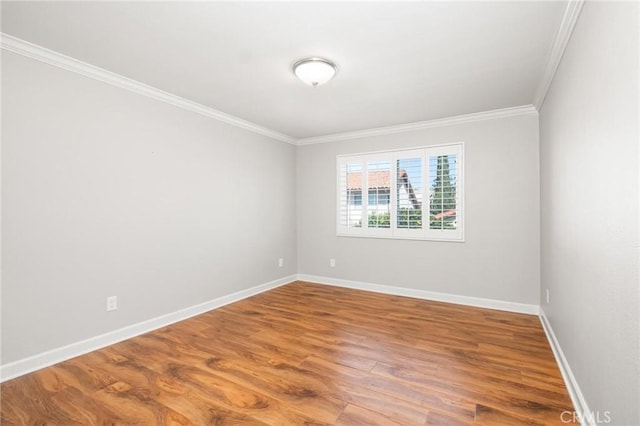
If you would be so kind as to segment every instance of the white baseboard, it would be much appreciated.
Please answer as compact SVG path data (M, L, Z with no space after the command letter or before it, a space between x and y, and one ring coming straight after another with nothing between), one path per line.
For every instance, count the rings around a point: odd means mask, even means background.
M589 409L586 401L573 374L568 362L554 333L550 323L543 310L542 307L538 307L540 312L539 316L544 330L553 352L565 383L567 389L577 414L576 418L581 419L582 426L595 426L594 417Z
M224 296L196 305L125 327L81 341L67 345L0 366L0 383L8 380L55 364L69 359L119 342L197 315L275 288L297 280L295 274L285 277Z
M539 306L537 305L480 298L414 289L347 280L303 274L297 274L298 280L322 284L349 288L387 294L430 300L500 310L504 311L536 315L539 315Z

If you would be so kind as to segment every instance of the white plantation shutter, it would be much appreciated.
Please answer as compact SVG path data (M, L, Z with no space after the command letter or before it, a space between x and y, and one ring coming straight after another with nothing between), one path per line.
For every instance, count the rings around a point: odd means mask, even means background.
M392 161L387 153L381 154L370 154L365 157L365 174L366 178L363 184L363 227L367 229L366 234L373 234L379 237L391 237L391 215L390 192L393 183L392 174Z
M395 200L394 207L395 205L395 236L399 238L420 238L424 236L425 223L424 220L425 182L424 178L425 164L425 149L409 150L395 152L394 158L396 171ZM426 201L428 202L428 191Z
M462 227L462 197L463 193L462 182L463 175L462 162L462 144L453 145L430 148L427 152L427 173L430 189L429 212L429 228L427 233L430 239L455 240L462 240L463 236Z
M455 144L404 150L342 156L337 156L337 235L384 238L419 239L457 241L463 241L463 144Z
M363 159L356 157L349 158L338 158L338 225L339 233L356 235L357 234L362 234L363 216L363 192L362 187L365 179Z

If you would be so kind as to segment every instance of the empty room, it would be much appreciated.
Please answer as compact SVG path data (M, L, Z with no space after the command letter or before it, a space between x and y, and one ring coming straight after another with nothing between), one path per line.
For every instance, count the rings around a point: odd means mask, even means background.
M0 423L4 425L599 425L640 426L640 138L639 39L640 2L568 1L315 1L1 1L1 280Z

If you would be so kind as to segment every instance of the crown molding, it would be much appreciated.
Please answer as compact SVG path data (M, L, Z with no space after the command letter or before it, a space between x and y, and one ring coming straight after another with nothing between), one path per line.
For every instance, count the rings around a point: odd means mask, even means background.
M533 105L539 110L542 106L569 41L573 32L579 16L586 0L570 0L568 3L551 51L547 60L543 77L536 91Z
M513 107L493 110L438 119L377 128L340 133L322 136L298 139L296 145L306 145L331 142L348 140L360 138L393 134L432 128L463 124L473 122L503 118L527 114L537 114L536 108L532 105L522 105L524 106Z
M67 70L171 105L274 139L294 145L306 145L355 139L359 138L393 134L431 128L441 127L514 116L526 114L537 113L535 105L526 105L424 121L313 137L298 139L181 97L76 59L7 34L0 32L0 48L5 50ZM573 4L578 2L569 2Z
M86 63L46 48L0 32L0 47L5 50L61 68L141 95L156 100L235 126L267 137L295 145L295 138L261 126L234 116L203 105L139 82L121 75Z

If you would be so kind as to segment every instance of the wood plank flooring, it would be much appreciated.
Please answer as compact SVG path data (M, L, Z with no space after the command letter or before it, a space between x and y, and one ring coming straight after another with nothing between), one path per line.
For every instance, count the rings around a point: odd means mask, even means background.
M538 317L346 289L301 282L296 282L7 382L0 385L2 425L92 425L97 424L172 425L562 425L561 412L574 410Z

